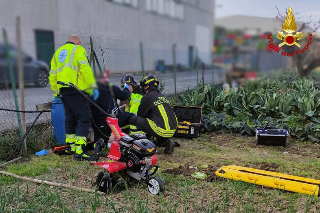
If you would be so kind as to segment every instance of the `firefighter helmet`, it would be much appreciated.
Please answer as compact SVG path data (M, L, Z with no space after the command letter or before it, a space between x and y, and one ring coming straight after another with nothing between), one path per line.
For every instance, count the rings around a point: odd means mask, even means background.
M124 76L123 77L121 81L121 84L124 85L125 83L129 85L131 85L135 87L137 84L133 76L129 74L128 74Z
M157 80L154 76L150 75L147 75L149 76L145 76L140 82L140 86L144 92L146 92L144 88L144 87L148 85L151 86L156 86L154 87L158 88L159 84L158 78Z
M140 85L142 88L147 85L153 85L157 87L158 87L159 83L159 81L152 75L147 75L149 76L145 76L140 82Z

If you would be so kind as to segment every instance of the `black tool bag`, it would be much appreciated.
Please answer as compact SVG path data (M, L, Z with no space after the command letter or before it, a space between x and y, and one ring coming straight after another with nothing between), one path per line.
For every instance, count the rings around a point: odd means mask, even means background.
M284 148L287 144L287 141L288 131L284 129L266 129L258 128L257 127L256 132L257 145L265 145L280 146L284 146Z
M175 137L196 138L200 136L201 130L201 129L202 107L193 107L178 106L174 106L174 111L178 120L178 126L176 131L174 135Z

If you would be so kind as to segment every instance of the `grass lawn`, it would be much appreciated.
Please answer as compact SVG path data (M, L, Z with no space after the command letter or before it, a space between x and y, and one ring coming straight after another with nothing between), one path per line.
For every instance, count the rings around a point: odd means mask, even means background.
M18 181L10 177L0 176L0 212L273 212L320 212L320 199L312 196L278 190L259 186L238 181L224 180L214 174L219 167L233 164L317 179L320 179L320 145L311 143L291 141L287 147L268 147L255 145L255 138L246 138L226 135L206 134L197 139L178 139L181 145L171 156L163 155L163 148L158 148L158 163L161 169L158 174L164 181L166 190L162 196L152 196L147 190L146 183L129 182L127 189L119 186L109 195L99 195L95 193L88 193ZM33 157L27 162L10 165L4 169L15 174L87 188L94 189L95 177L102 169L91 165L87 162L74 162L71 156L59 156L51 154L43 157ZM206 180L196 180L190 175L196 171L204 172L208 176Z

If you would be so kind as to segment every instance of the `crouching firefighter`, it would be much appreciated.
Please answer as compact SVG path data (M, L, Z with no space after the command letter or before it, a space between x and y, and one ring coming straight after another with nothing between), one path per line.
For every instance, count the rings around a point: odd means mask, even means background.
M58 84L58 81L68 84L69 83L73 84L81 90L91 96L96 100L99 96L99 94L93 72L88 62L85 49L81 45L81 39L77 36L73 35L69 39L67 43L62 46L55 52L51 61L51 68L49 78L50 85L55 97L61 97L61 99L64 104L66 120L65 121L66 145L70 145L69 153L74 153L74 159L78 161L85 160L91 160L91 156L85 152L84 148L87 146L87 136L91 127L91 123L90 105L82 95L74 89L64 85Z
M138 86L133 76L129 74L128 74L124 76L121 81L121 87L124 87L124 85L129 85L131 93L130 98L124 101L122 106L125 108L125 112L135 114L133 115L137 115L138 109L142 99L143 95L141 91L140 86ZM138 131L136 126L131 124L122 128L124 131L125 132L131 135L131 134L135 134L139 133L142 134L146 134L142 131Z
M165 148L164 152L167 154L173 153L175 144L170 138L174 135L177 127L177 119L173 110L171 104L163 94L158 90L159 82L154 76L150 75L145 77L141 80L140 85L142 89L145 94L141 100L140 105L138 109L137 116L132 116L130 119L130 124L137 126L137 129L143 131L148 135L155 137L156 139L157 146L164 144Z

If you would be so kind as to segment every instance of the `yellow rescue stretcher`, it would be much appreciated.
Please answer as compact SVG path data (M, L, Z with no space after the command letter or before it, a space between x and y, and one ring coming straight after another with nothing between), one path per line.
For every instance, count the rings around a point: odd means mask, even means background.
M217 170L215 174L221 177L236 180L238 180L263 186L265 186L288 191L306 194L313 195L319 197L319 190L320 180L311 179L307 178L290 175L273 172L267 171L251 168L232 165L227 166L223 166Z

